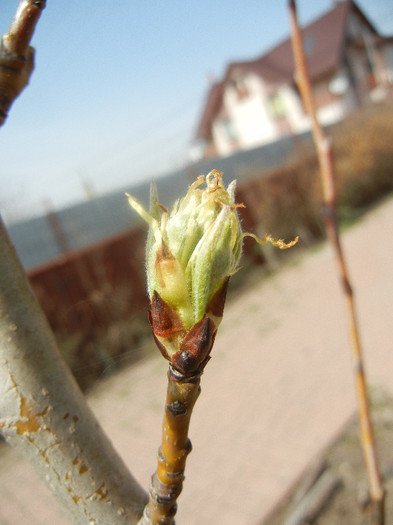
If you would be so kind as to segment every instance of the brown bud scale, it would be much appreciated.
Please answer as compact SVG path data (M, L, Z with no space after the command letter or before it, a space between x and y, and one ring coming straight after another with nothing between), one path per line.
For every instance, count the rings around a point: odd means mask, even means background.
M185 333L185 329L179 316L173 308L169 304L165 302L157 291L154 291L151 304L149 319L155 335L172 341L180 333Z
M171 362L173 368L183 376L189 377L202 372L210 357L209 355L214 342L217 330L214 321L206 315L199 321L187 332L186 331L177 312L162 298L158 292L154 291L149 312L149 320L152 327L154 339L158 348L164 357ZM209 305L210 310L212 314L218 317L222 316L223 309L228 281L228 279L221 288L215 295ZM180 349L171 356L165 345L165 338L169 342L175 342L175 348Z

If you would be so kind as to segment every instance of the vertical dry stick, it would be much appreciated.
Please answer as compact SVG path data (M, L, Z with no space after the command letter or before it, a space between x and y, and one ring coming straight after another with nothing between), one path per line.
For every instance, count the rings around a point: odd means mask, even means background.
M13 102L28 83L34 67L34 49L28 45L33 35L36 24L46 4L46 0L21 0L14 18L7 33L1 38L0 53L0 127L5 122L9 109Z
M351 343L353 367L355 379L362 444L369 482L370 494L372 502L372 525L384 525L384 499L385 495L378 467L376 450L367 396L365 375L357 319L355 310L353 289L350 283L339 235L336 212L336 193L334 181L334 172L331 142L324 132L318 121L303 49L301 34L297 19L295 0L289 0L289 14L291 23L292 43L297 83L307 111L311 120L313 138L316 146L320 168L322 182L324 203L324 218L327 234L336 254L338 270L344 293L347 306Z

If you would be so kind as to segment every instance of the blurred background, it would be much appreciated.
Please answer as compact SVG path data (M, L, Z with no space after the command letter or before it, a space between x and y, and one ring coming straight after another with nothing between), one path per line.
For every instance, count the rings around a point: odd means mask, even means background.
M300 250L319 244L324 238L318 168L307 120L294 78L286 2L251 1L245 2L142 2L114 3L72 0L66 4L48 1L31 44L36 48L36 67L29 86L15 102L0 136L0 210L11 237L65 357L81 387L87 391L125 364L138 365L154 353L148 324L144 269L145 227L129 207L123 192L130 192L147 206L150 181L156 179L160 202L169 207L198 175L216 169L224 172L224 183L238 179L237 200L248 206L241 212L244 229L260 235L267 233L289 240L300 234ZM319 117L333 139L337 174L339 218L343 226L350 225L393 190L393 116L392 97L393 75L393 7L390 0L357 1L306 0L298 3L300 20L304 28L304 44ZM243 266L250 270L235 275L230 298L282 264L284 255L246 240ZM0 34L7 30L17 6L17 1L2 0ZM12 523L41 523L21 520Z
M144 285L144 228L123 195L127 190L147 206L150 180L157 180L160 201L169 207L197 176L214 168L223 171L226 184L238 178L238 201L248 205L242 214L244 228L263 235L267 232L286 238L301 234L303 246L323 237L315 156L309 133L309 124L294 79L286 2L215 3L174 1L167 4L134 2L118 5L71 1L66 7L49 1L35 32L36 67L29 86L15 103L1 134L0 202L2 217L71 368L83 370L78 381L86 388L97 374L115 367L114 359L139 354L129 346L139 347L146 334L147 300ZM393 8L388 0L355 3L322 0L299 2L299 17L304 28L304 45L321 124L330 127L334 137L339 174L340 214L346 220L391 188L391 96L393 77ZM246 263L262 265L277 257L247 241L245 247ZM1 31L5 32L18 3L8 0L2 4Z

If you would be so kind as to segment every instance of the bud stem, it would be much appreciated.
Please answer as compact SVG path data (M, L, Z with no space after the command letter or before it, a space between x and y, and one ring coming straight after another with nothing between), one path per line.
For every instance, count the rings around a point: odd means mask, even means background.
M150 489L149 502L146 507L140 525L174 525L174 518L177 508L176 501L182 489L186 459L191 450L191 443L188 437L189 424L193 408L200 392L200 375L185 377L170 366L168 374L168 383L162 434L162 442L158 454L158 469L152 477Z

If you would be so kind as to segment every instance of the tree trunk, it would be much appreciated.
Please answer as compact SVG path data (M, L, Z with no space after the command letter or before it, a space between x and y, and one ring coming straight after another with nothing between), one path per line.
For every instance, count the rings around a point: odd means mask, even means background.
M102 430L90 409L58 350L52 333L28 282L3 225L0 220L0 430L8 442L19 449L22 454L33 463L40 476L52 491L73 524L136 524L140 519L148 497L134 479Z

